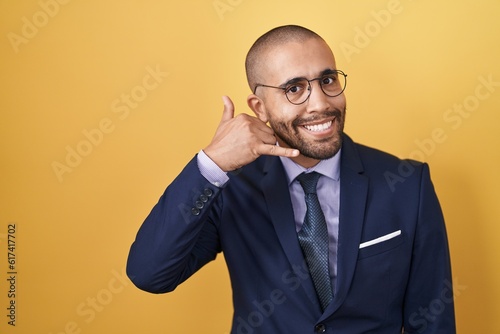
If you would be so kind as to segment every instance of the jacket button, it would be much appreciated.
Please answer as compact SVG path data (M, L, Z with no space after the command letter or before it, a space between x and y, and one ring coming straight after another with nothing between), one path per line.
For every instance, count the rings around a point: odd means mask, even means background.
M208 200L208 196L207 196L203 194L201 195L200 195L199 199L204 203L206 203Z
M203 191L204 195L205 195L209 197L211 197L213 195L213 191L211 189L208 188L204 189L204 193Z
M192 208L191 211L193 215L198 216L200 214L200 210L197 208Z
M326 333L326 326L323 324L319 324L315 326L315 333Z
M204 207L204 203L200 201L196 201L195 204L196 208L198 209L202 209Z

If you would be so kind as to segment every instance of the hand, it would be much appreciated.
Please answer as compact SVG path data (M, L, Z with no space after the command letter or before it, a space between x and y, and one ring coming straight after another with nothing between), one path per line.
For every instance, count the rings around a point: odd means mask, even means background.
M211 142L204 150L205 154L211 158L221 169L227 172L243 167L256 159L262 155L268 155L290 157L294 157L298 156L300 152L295 149L280 147L276 145L276 138L273 130L258 118L245 114L241 114L234 117L234 107L233 103L229 97L223 96L224 108L221 121Z

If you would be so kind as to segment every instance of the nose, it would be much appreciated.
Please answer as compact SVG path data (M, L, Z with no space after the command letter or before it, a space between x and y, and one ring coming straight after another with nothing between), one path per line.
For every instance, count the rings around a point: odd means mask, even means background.
M329 99L332 99L326 95L323 91L318 80L313 80L315 81L310 82L310 86L311 92L307 102L307 112L311 113L320 111L324 111L329 110L330 106Z

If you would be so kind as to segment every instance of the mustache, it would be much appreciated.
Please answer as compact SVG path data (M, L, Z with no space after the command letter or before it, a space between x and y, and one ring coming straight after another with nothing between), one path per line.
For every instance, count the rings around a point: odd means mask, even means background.
M310 117L305 118L295 119L292 123L293 126L299 126L312 122L329 118L334 117L340 120L342 116L342 112L338 109L334 109L334 110L324 112L320 114L316 114Z

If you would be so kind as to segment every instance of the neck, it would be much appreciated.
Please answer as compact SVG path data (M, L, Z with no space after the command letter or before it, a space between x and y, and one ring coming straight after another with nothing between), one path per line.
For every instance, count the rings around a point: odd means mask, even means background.
M297 164L307 169L310 168L314 167L316 165L320 162L320 160L307 157L301 154L297 157L295 157L289 158Z

